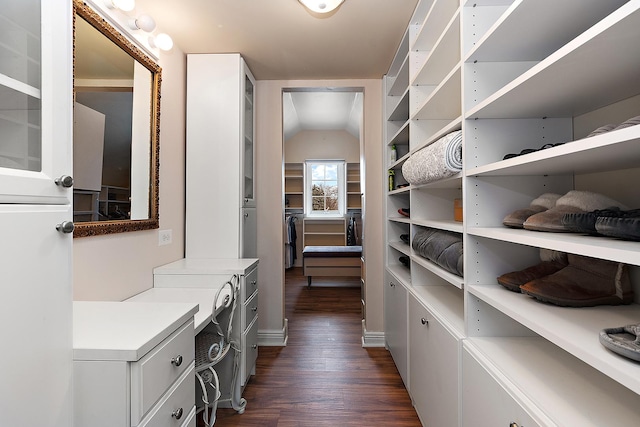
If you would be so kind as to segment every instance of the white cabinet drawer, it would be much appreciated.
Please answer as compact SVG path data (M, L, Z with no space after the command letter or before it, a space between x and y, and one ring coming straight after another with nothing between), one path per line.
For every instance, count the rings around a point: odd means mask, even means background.
M244 315L244 319L243 328L246 329L257 315L258 309L258 294L256 291L250 300L246 302L245 306Z
M194 333L193 320L190 320L138 361L131 364L131 425L137 425L144 416L165 392L192 363L194 359Z
M259 269L255 268L244 277L245 282L241 292L241 302L243 303L249 299L256 291L258 287L258 270Z
M514 423L521 427L541 427L531 417L523 407L519 405L509 393L465 348L462 361L463 368L462 383L463 391L462 396L463 408L462 412L463 420L462 427L509 427Z
M183 425L180 427L196 427L197 423L196 422L196 408L194 405L191 412L184 421Z
M137 427L182 427L187 419L191 416L194 411L195 393L195 382L194 365L193 361L177 382L171 388L158 404Z
M245 344L245 351L243 354L240 373L241 384L244 386L248 380L255 365L258 354L257 338L258 332L258 320L257 317L253 323L246 332L243 333L243 337Z

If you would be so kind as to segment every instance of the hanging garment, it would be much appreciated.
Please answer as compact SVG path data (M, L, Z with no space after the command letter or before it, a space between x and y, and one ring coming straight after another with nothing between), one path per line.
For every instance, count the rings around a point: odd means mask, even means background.
M286 231L285 244L285 270L294 266L297 255L297 251L296 244L297 236L295 224L296 218L293 216L289 216L285 218Z
M347 245L349 246L353 246L358 244L357 241L357 231L356 229L357 227L355 218L352 216L349 221L349 223L347 229Z

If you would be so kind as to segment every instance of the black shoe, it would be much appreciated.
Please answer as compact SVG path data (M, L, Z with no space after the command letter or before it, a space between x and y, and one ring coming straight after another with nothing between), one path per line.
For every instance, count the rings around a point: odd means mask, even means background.
M563 215L562 224L566 229L568 231L578 233L585 233L593 235L597 235L598 233L595 226L598 218L603 217L620 218L626 213L619 208L614 206L605 209L588 212L568 213Z
M599 217L596 221L595 227L598 233L605 236L614 237L626 240L636 241L640 241L640 209L623 212L625 214L620 217Z

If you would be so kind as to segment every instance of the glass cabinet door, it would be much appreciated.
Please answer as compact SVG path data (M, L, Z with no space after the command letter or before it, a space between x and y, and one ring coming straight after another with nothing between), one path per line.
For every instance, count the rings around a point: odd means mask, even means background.
M61 84L60 75L69 73L62 78L70 81L71 72L70 61L71 40L64 23L70 21L68 17L58 22L48 11L53 9L57 14L69 11L69 7L60 7L60 2L33 0L0 0L0 94L0 202L49 203L59 204L68 202L66 191L53 183L70 165L65 147L70 147L68 131L57 132L55 128L68 129L66 114L70 113L70 105L64 105L71 97L71 85ZM55 136L57 147L62 147L61 151L54 151L52 144ZM42 70L47 70L47 75L43 76Z
M249 74L245 74L244 89L244 106L243 129L244 148L243 157L243 171L242 175L243 183L243 206L255 206L254 195L255 186L254 181L254 83L252 78Z

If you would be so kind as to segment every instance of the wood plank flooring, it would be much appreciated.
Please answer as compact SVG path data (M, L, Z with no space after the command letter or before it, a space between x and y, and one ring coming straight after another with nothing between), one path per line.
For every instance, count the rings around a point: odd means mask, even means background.
M230 409L218 409L216 427L246 426L275 427L323 427L376 426L417 427L421 425L405 388L388 351L383 348L361 348L360 295L359 278L314 278L313 287L309 288L300 268L287 270L285 291L286 305L286 316L289 320L289 336L287 347L260 347L255 376L248 384L243 395L248 401L245 413L241 415Z

